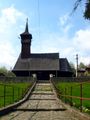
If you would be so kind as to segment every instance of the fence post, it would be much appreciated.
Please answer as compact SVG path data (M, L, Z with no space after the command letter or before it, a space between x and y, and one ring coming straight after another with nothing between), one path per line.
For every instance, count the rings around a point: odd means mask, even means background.
M23 87L22 90L22 97L23 99L24 92Z
M80 110L82 113L82 82L80 85Z
M4 108L6 104L5 97L6 99L6 85L4 85Z
M73 105L72 100L72 85L71 87L71 92L70 96L71 94L71 99L70 103L71 107Z
M66 102L66 93L67 89L65 87L65 104Z
M18 101L20 97L20 89L18 87Z
M12 88L13 93L12 94L12 98L14 104L14 85Z

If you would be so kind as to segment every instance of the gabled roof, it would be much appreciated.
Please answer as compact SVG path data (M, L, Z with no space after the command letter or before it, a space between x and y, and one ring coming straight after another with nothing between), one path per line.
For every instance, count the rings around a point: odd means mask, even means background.
M30 54L30 58L26 59L22 59L20 55L13 70L27 70L36 71L41 70L43 71L48 70L52 70L50 71L55 70L59 70L60 69L59 66L59 53L47 53L49 54L46 53L42 54Z
M20 55L17 61L15 66L14 67L13 71L19 71L17 70L25 71L23 70L32 71L55 71L68 72L72 72L72 70L69 64L67 59L65 58L59 58L59 53L45 53L39 54L33 53L35 54L30 54L30 58L22 59Z

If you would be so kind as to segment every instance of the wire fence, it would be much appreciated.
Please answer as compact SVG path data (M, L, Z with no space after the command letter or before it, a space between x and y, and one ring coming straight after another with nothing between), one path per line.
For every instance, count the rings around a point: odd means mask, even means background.
M71 79L69 78L70 79L66 78L60 78L65 80L64 81L59 79L57 80L51 80L51 81L53 84L56 90L58 97L64 101L66 103L68 103L72 106L74 106L80 109L81 112L90 112L90 80L89 78L86 82L83 78L83 82L76 80L77 81L72 81L72 77Z
M15 80L13 77L12 82L10 78L7 80L5 77L4 79L8 81L0 81L0 108L3 107L7 106L8 105L16 102L23 98L28 91L35 81L36 80L32 80L30 77L30 79L26 77L27 78L19 78L19 81L17 77L17 81L15 81L16 77Z

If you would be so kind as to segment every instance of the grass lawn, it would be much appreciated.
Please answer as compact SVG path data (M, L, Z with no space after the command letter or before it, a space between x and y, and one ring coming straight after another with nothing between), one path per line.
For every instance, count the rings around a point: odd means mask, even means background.
M0 107L2 107L15 102L22 98L23 94L24 95L28 88L29 87L33 84L29 83L6 83L8 84L4 83L1 83L0 86Z
M58 88L60 93L64 95L65 95L65 92L67 96L68 95L72 96L70 95L80 97L81 93L80 83L72 82L59 82L57 83L56 84L57 89ZM82 86L82 97L85 98L90 98L90 82L86 83L83 83ZM83 100L82 103L83 108L86 109L86 108L90 110L90 100ZM80 99L74 98L72 98L72 104L78 108L80 108ZM71 98L67 98L66 96L66 102L71 102ZM65 100L65 97L59 97L63 100ZM66 91L65 89L66 87ZM72 94L71 92L72 90Z

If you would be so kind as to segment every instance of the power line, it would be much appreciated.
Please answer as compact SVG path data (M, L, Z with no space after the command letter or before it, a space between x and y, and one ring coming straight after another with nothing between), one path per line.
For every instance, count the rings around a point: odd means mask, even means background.
M38 11L37 9L38 13L38 28L39 40L40 38L40 1L38 0Z

